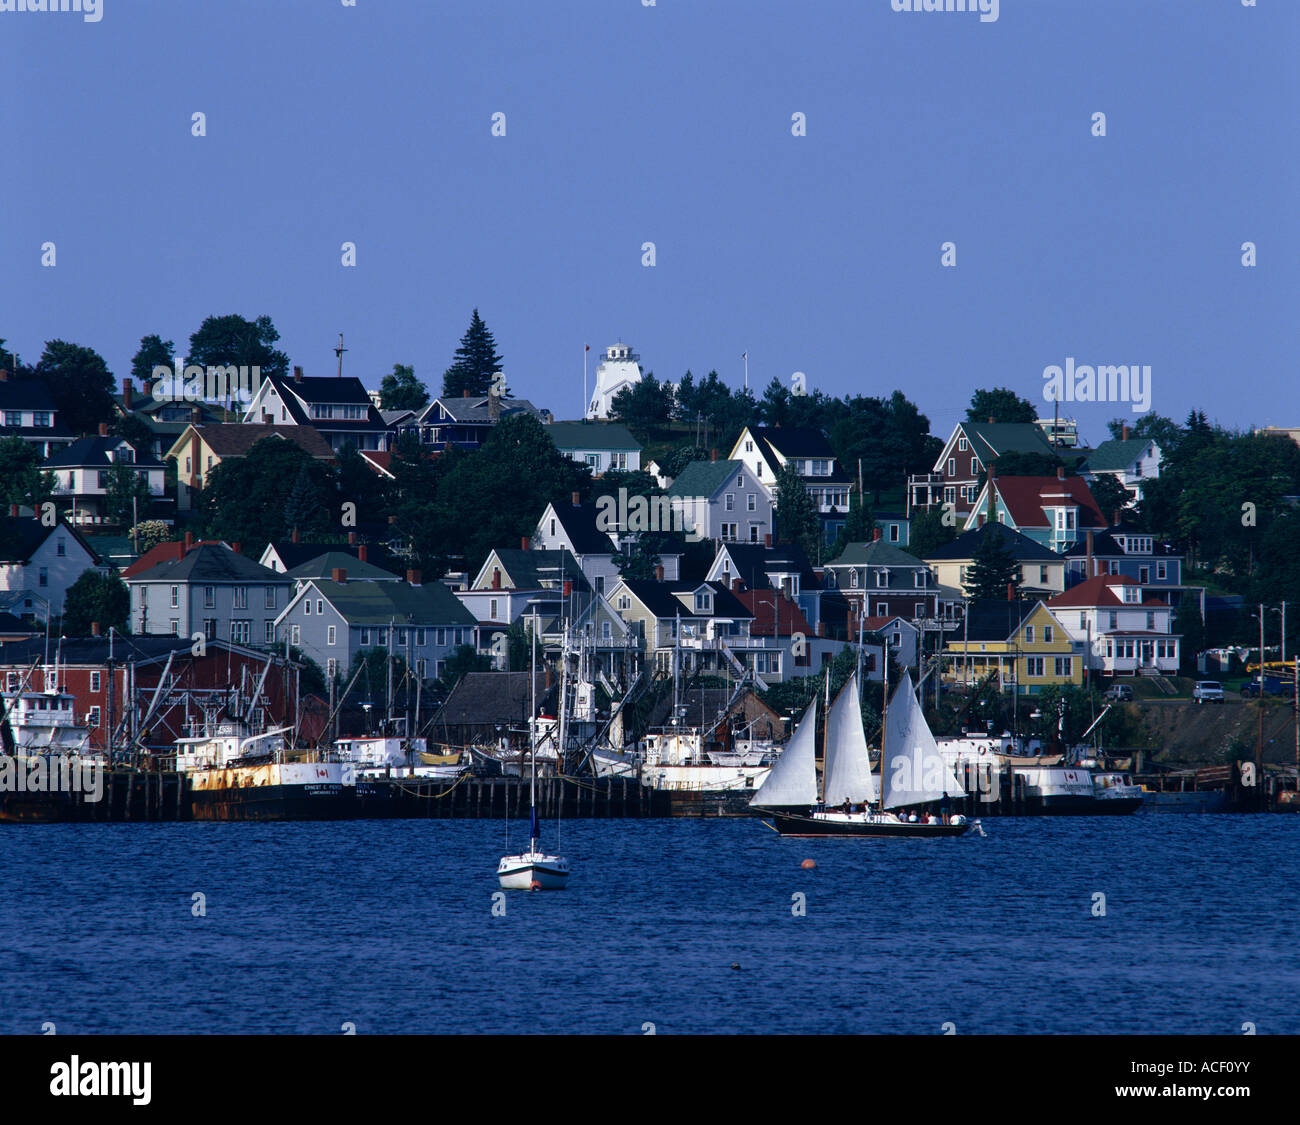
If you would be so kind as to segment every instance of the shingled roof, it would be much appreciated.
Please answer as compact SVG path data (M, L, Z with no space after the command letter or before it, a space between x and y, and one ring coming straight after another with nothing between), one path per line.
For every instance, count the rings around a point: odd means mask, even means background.
M312 584L350 624L384 626L394 621L399 624L430 625L476 625L476 619L444 583L435 581L425 585L412 586L404 582L364 581L338 583L331 580L316 580Z
M232 423L199 426L195 428L202 439L215 454L222 458L246 456L254 444L265 438L278 438L290 441L315 458L322 460L335 460L335 453L323 436L310 424L295 425L260 423Z
M204 543L193 548L174 561L166 561L132 576L132 582L188 582L217 584L240 583L287 584L290 580L287 576L266 567L222 544Z
M995 521L967 531L948 543L934 549L926 554L926 561L969 560L974 558L985 540L990 537L999 539L1013 558L1021 562L1062 562L1062 556L1003 523Z

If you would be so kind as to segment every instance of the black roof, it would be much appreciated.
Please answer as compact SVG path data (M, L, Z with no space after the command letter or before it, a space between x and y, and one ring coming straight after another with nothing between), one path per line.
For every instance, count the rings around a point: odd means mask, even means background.
M987 537L1000 539L1012 557L1018 561L1062 562L1062 556L1020 532L997 521L964 532L951 542L926 553L925 561L961 560L974 558Z
M1021 598L1011 601L996 599L983 599L970 603L967 608L966 623L947 636L950 641L1005 641L1024 619L1031 613L1038 603L1038 599L1029 600Z
M111 639L112 660L115 665L127 662L145 663L165 661L169 653L190 654L192 642L188 636L158 635L135 636L118 632ZM72 665L103 665L109 660L110 638L106 634L99 637L63 638L56 649L61 663ZM46 643L43 633L32 638L0 644L0 666L30 666L33 662L46 663ZM206 643L209 649L217 647L239 651L244 647L214 638ZM50 662L54 659L56 648L53 638L49 648Z
M69 525L60 516L55 526L47 526L36 517L12 516L0 516L0 562L19 563L27 564L35 552L58 527L64 527L89 554L96 565L102 561L94 549L78 531Z
M220 544L203 543L197 546L178 559L162 563L132 577L128 582L190 582L235 583L253 582L266 583L288 583L292 581L288 576L261 565L248 557Z
M78 439L49 457L44 464L49 467L106 467L114 463L108 454L122 444L128 445L135 453L135 461L123 463L144 467L161 468L163 463L147 452L143 452L124 438L110 435L85 437Z
M599 529L597 522L599 510L596 504L584 503L579 505L556 503L552 508L570 540L576 553L583 555L615 553L615 546L607 533Z
M740 578L749 589L761 589L770 585L767 574L774 571L799 573L801 587L815 588L821 585L803 549L796 544L778 544L772 547L750 544L724 543L719 546L718 553L725 551L734 563L736 568L735 576Z
M57 408L47 383L43 378L30 378L18 379L11 377L0 383L0 410L30 410L54 412Z
M440 726L499 724L506 725L526 722L534 689L539 713L547 711L547 701L558 693L554 685L548 692L545 686L545 673L540 668L536 674L535 688L530 688L528 672L467 672L455 686L434 718L433 727L435 734Z

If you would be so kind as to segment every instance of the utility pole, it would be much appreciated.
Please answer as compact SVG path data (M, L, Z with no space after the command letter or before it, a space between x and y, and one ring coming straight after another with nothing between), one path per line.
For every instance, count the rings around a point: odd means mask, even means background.
M343 335L340 331L338 345L334 348L338 362L338 378L342 379L343 355L348 349L343 346Z

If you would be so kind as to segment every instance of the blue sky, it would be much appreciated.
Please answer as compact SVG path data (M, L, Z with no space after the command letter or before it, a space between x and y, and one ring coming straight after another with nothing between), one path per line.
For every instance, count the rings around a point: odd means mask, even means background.
M661 379L714 369L738 387L747 350L753 387L801 372L830 394L907 392L945 437L976 386L1007 385L1041 403L1044 367L1065 362L1151 365L1152 410L1180 418L1195 406L1227 425L1300 424L1293 374L1298 247L1296 119L1300 2L1277 0L1002 0L995 23L967 13L894 13L890 1L556 0L549 2L338 0L105 0L99 23L68 13L0 12L1 151L7 170L0 234L0 335L32 362L48 337L94 346L120 376L146 332L184 343L207 314L271 315L288 354L310 374L331 374L338 331L347 337L346 371L374 387L395 362L411 363L434 391L475 305L495 333L512 391L569 418L582 410L582 349L627 340ZM1127 404L1065 406L1094 442ZM956 243L957 268L940 267L940 244ZM1258 266L1242 268L1242 242L1258 244ZM357 244L356 268L340 265L342 242ZM1107 113L1107 137L1091 136L1093 112ZM207 114L207 137L191 136L193 112ZM57 266L41 267L43 242L56 243ZM792 113L806 113L806 137L791 136ZM506 136L490 135L495 112L506 114ZM656 266L641 265L645 241L655 242Z

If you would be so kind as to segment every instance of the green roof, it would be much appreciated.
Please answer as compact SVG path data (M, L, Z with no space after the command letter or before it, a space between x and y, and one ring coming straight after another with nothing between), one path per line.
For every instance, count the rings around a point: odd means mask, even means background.
M720 460L716 461L695 461L688 463L674 481L668 491L669 497L689 497L702 496L711 498L720 490L729 478L744 470L744 462L737 460Z
M925 567L923 560L887 543L883 540L875 540L868 542L848 543L839 557L826 564L828 566L860 566L864 565L894 567Z
M1100 444L1086 459L1086 469L1091 472L1116 471L1126 469L1133 463L1152 442L1150 438L1131 438L1127 440L1119 439L1110 439Z
M343 551L328 551L286 571L287 577L299 579L329 578L335 568L345 569L348 580L395 580L398 576Z
M625 425L615 423L589 422L569 422L552 422L543 428L559 450L623 450L638 451L642 448Z
M349 581L343 584L318 579L314 584L319 591L351 625L386 625L392 622L401 625L475 625L476 619L440 580L416 587L403 582Z
M1000 455L1010 452L1035 452L1053 455L1057 452L1036 423L978 423L966 422L961 425L982 463L986 465Z

